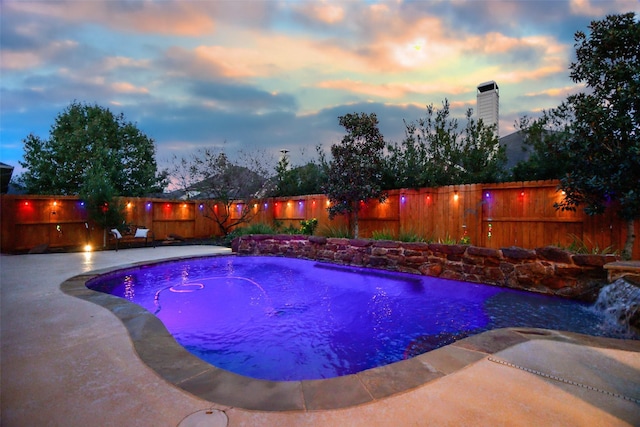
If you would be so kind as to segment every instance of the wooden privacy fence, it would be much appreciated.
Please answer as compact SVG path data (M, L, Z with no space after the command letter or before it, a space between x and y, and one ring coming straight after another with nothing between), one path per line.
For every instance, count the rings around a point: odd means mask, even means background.
M492 184L476 184L412 190L392 190L383 204L373 200L362 204L359 214L360 237L367 238L377 231L398 238L408 235L416 235L428 241L459 241L464 238L473 245L494 248L516 246L526 248L534 248L549 245L569 246L574 240L587 245L589 249L611 247L620 252L626 239L626 224L617 217L614 209L608 209L604 215L589 217L580 209L574 212L556 210L553 205L564 197L557 189L557 181L533 181L529 182ZM102 247L104 232L89 222L83 202L76 197L2 195L0 210L2 223L2 252L25 251L43 243L53 247L79 246L89 243L96 247ZM127 223L150 228L157 240L164 240L173 234L187 238L205 238L220 235L220 231L213 221L205 217L206 204L198 200L187 201L143 198L121 198ZM330 220L327 213L328 201L324 194L263 199L249 207L255 215L252 222L289 227L299 227L302 220L317 218L319 225L316 232L349 227L348 219L343 216ZM636 239L633 250L633 259L640 259L640 239ZM236 216L244 202L237 202L231 208ZM640 221L636 221L636 234L638 234Z

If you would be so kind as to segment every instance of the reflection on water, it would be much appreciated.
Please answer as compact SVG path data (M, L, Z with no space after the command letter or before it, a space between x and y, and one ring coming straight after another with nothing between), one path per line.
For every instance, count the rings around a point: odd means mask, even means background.
M272 380L294 380L328 378L357 372L412 357L480 332L503 327L533 327L566 330L594 335L615 336L617 332L608 328L601 314L578 302L492 286L353 267L347 267L289 258L228 256L205 258L142 267L103 276L88 283L90 288L126 298L156 314L180 344L194 354L219 367L250 377Z

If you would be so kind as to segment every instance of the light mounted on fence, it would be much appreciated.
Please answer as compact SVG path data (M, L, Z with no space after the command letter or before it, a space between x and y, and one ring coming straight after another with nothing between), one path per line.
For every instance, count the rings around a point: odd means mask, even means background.
M456 189L454 192L454 197L453 195L454 201L458 201L459 197L458 192Z

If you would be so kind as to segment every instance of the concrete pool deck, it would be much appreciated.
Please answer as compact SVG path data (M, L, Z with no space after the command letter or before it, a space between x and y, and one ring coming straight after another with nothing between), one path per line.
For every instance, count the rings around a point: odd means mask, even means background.
M213 400L201 383L182 380L176 385L162 370L152 369L132 327L123 323L116 307L109 310L90 302L65 294L59 286L68 279L97 270L161 259L226 253L227 249L208 246L178 246L84 253L0 256L0 365L1 426L45 425L74 426L97 425L176 426L191 414L208 409L225 411L229 426L287 426L310 425L326 426L449 425L640 425L640 341L598 339L574 334L523 329L502 330L479 335L413 359L422 376L415 375L411 369L393 367L379 375L359 376L350 384L339 379L321 381L315 388L297 391L302 410L283 410L278 407L284 400L272 393L271 410L246 409L247 405L265 397L264 391L240 386L232 381L218 381L216 391L227 400ZM164 358L157 348L154 352L155 360ZM363 389L368 396L358 398Z

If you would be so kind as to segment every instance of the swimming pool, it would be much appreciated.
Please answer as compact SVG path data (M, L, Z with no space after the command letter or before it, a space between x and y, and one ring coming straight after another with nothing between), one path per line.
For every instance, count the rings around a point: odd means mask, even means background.
M519 326L558 329L594 335L617 337L617 331L607 329L605 320L583 303L491 286L289 258L218 256L151 265L113 272L88 281L87 287L124 298L143 307L157 316L179 343L192 353L218 367L249 377L276 381L318 379L347 375L412 357L464 337L497 328Z

